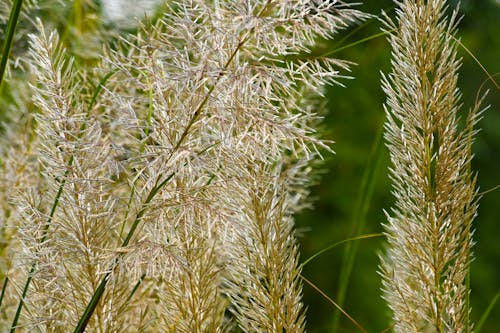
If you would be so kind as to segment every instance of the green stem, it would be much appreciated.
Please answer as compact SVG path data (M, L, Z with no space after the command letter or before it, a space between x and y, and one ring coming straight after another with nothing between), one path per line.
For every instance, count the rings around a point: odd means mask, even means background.
M107 272L103 277L93 295L73 332L76 333L83 333L105 290L108 281L111 275L114 271L119 261L119 257L123 254L119 253L115 258ZM122 243L121 247L126 247L132 238L139 224L140 223L148 205L156 195L161 188L176 174L172 173L160 183L159 182L161 175L158 178L155 185L148 195L141 209L137 214L135 219L125 239Z
M6 276L3 284L2 289L0 296L0 307L2 302L8 282L8 276Z
M126 300L125 304L128 304L129 302L132 298L135 293L138 289L140 285L143 281L146 275L147 274L143 273L134 287L127 298L127 302Z
M2 57L0 63L0 88L2 83L8 60L10 53L11 48L16 27L18 22L21 9L22 5L22 0L15 0L12 7L10 15L6 32L6 36L4 41Z
M500 292L497 292L488 305L488 306L481 317L474 331L476 333L480 333L484 324L486 321L491 312L500 298Z

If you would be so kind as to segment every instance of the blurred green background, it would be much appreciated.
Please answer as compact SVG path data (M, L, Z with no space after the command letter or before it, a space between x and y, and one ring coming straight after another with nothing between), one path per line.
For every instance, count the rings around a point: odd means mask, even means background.
M328 107L325 123L326 137L335 141L334 148L337 154L326 157L321 178L313 188L314 207L297 216L303 260L330 245L357 235L383 232L381 224L387 222L383 212L392 206L391 187L387 176L388 152L383 144L376 149L385 117L383 106L385 98L380 86L381 72L390 72L390 48L384 36L335 52L334 57L357 62L351 71L355 79L343 81L347 88L335 86L327 89ZM390 316L387 306L381 298L381 281L377 272L379 263L378 256L383 249L383 237L377 237L343 244L335 247L308 263L302 274L335 301L339 300L338 288L348 269L343 259L345 250L350 246L359 246L348 281L343 308L369 332L381 332L390 327ZM494 296L500 291L500 225L498 221L500 201L500 188L485 194L480 203L479 214L475 221L475 234L474 261L471 269L471 288L472 320L477 324ZM460 10L463 18L458 28L462 43L476 56L491 75L500 72L500 0L461 0ZM473 148L475 155L473 167L478 173L478 184L482 192L500 185L500 94L493 84L487 82L483 88L491 89L483 105L491 105L479 125L481 129ZM336 311L334 306L310 286L304 283L304 300L308 309L308 332L361 332L345 317L340 315L338 329L334 330ZM462 47L458 51L463 60L459 83L463 96L464 112L470 108L487 75ZM330 48L335 49L380 33L381 23L375 19L345 33L328 44ZM378 16L382 9L394 17L393 1L369 1L359 7L364 11ZM496 304L484 325L482 333L500 332L500 304ZM356 227L360 221L365 223L362 228ZM454 7L459 1L452 1L449 6ZM500 74L495 80L500 83Z

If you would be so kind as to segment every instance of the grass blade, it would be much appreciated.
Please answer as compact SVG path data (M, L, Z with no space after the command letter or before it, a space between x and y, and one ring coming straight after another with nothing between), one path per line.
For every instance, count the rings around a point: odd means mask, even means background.
M497 302L500 298L500 292L497 292L495 296L493 297L488 306L481 317L474 331L476 333L480 333L481 329Z
M2 57L0 63L0 88L2 83L8 60L10 53L11 48L16 27L18 22L20 13L22 6L22 0L14 0L13 7L12 7L7 27L5 40L4 40Z
M28 275L20 300L11 326L10 333L14 333L17 327L17 323L24 304L24 300L26 296L29 286L31 282L34 271L35 271L36 265L33 263L29 272Z
M142 274L138 281L132 290L127 298L127 301L124 303L126 304L130 301L135 293L139 288L140 285L143 281L146 275L145 273L143 274Z

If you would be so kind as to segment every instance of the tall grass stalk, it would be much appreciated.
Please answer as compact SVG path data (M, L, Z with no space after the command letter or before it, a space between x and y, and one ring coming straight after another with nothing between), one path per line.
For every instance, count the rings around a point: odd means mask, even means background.
M393 313L394 328L395 332L472 332L472 324L469 320L469 287L466 281L471 260L472 234L472 222L477 212L477 197L475 187L475 179L470 168L472 143L475 132L474 128L480 113L477 105L468 113L463 130L459 129L460 94L457 87L457 74L461 63L456 54L456 44L453 36L457 25L456 12L446 18L447 5L445 0L397 1L397 22L385 17L386 28L393 31L389 39L392 49L392 72L382 80L387 97L386 141L392 160L391 176L396 203L389 214L386 228L388 243L387 253L382 257L381 273L383 277L384 295Z

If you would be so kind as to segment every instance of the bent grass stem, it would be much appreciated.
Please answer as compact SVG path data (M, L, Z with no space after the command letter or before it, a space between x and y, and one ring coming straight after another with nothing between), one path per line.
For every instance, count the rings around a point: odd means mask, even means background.
M324 297L349 319L361 332L368 333L366 329L365 329L354 319L344 310L333 300L327 295L319 288L317 286L302 275L299 276L309 285Z

